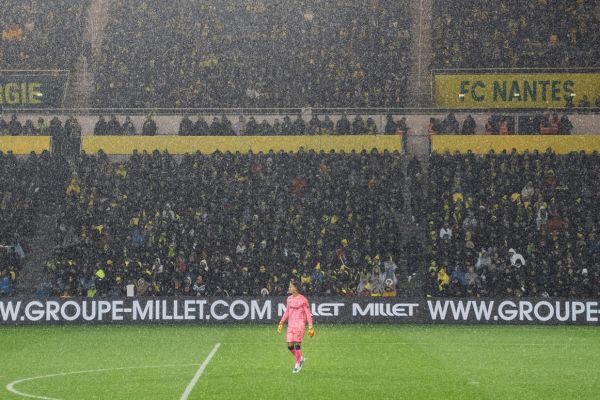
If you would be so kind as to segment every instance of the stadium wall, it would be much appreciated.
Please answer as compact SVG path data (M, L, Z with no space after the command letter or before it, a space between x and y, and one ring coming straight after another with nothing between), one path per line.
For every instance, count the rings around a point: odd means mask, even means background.
M379 151L402 151L400 138L395 135L374 135L372 136L279 136L275 138L267 136L242 136L238 137L214 136L191 137L173 136L137 136L133 137L121 136L89 136L83 137L82 150L88 153L96 153L101 150L108 154L115 155L131 154L134 150L151 152L155 150L165 150L172 154L194 153L198 151L202 153L227 152L253 153L274 151L297 152L302 148L305 150L347 152L377 149Z
M218 150L225 151L246 153L251 151L255 153L274 151L297 152L301 147L305 150L347 152L377 149L381 151L402 151L401 139L395 135L353 136L289 136L267 137L263 136L253 137L246 136L240 137L211 136L193 137L167 136L149 137L137 136L133 137L113 136L87 136L82 138L82 149L88 153L95 153L101 149L108 154L121 155L131 154L135 150L141 151L166 150L172 154L181 154L197 152L212 153ZM559 155L577 151L600 151L600 135L546 136L511 135L507 136L491 135L460 136L454 135L434 135L432 139L432 150L439 153L456 151L464 153L470 150L476 154L485 154L492 150L497 153L505 150L510 153L514 147L519 153L526 150L543 152L550 148ZM51 136L0 136L0 152L12 152L16 155L27 155L32 152L39 153L51 150Z
M31 152L40 153L44 151L50 151L51 147L51 137L47 136L0 136L0 151L5 152L5 153L10 151L16 155L29 155Z
M600 302L596 300L572 299L516 299L512 298L492 299L417 299L342 297L311 298L311 309L316 324L325 323L458 324L599 325ZM277 324L285 310L286 298L173 298L79 299L51 299L43 300L26 298L0 301L0 325L91 324L129 323L136 324L221 324L233 323L264 324Z
M540 136L509 136L487 135L467 136L441 135L432 137L432 150L439 153L450 152L456 152L465 153L469 150L476 154L484 154L488 153L492 150L497 153L504 151L511 152L513 148L520 152L536 150L540 152L545 152L549 147L558 154L566 154L571 152L584 151L589 152L596 151L600 151L600 136L586 136L582 135L570 136L548 136L544 135Z

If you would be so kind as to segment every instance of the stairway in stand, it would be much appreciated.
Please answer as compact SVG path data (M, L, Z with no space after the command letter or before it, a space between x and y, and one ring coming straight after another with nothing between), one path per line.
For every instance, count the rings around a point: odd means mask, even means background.
M51 214L49 215L42 215L38 224L36 235L27 244L27 250L25 261L21 271L18 275L15 287L15 295L22 296L33 295L46 276L45 267L45 263L55 246L58 245L56 231L57 214Z
M94 74L96 62L99 58L101 52L105 28L108 21L108 17L111 6L112 0L92 0L88 13L87 24L84 35L86 41L90 44L91 54L81 54L76 65L75 71L72 72L68 83L67 96L65 100L65 108L71 108L86 109L90 107L90 101L93 97L95 89L95 79Z

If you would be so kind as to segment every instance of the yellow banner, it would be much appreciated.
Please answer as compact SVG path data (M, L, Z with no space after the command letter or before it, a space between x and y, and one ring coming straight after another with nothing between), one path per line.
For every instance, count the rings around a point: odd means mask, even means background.
M40 153L46 150L50 151L51 138L48 136L0 136L0 151L6 153L10 151L18 155L26 155L32 153L30 152Z
M443 153L447 151L465 153L469 150L476 154L487 154L491 150L497 153L501 152L505 150L510 153L514 147L520 154L526 150L530 152L537 150L544 153L550 147L556 154L567 154L571 152L585 151L587 152L600 151L600 136L594 135L560 136L553 135L551 136L501 136L497 135L453 136L440 135L432 137L432 151Z
M167 151L171 154L182 154L199 152L208 154L218 151L247 153L251 151L255 153L272 151L297 152L302 148L305 150L346 152L376 149L381 152L385 150L392 151L401 151L401 141L398 135L348 136L244 136L238 137L216 136L203 136L189 137L188 136L159 136L83 136L82 149L87 153L93 154L101 150L108 154L122 155L131 154L134 150L151 152L155 150Z
M576 107L580 100L586 96L591 105L600 94L600 73L517 73L495 74L449 74L441 73L434 76L435 105L440 108L480 109L509 108L564 108L566 103L566 98L572 98L573 103Z

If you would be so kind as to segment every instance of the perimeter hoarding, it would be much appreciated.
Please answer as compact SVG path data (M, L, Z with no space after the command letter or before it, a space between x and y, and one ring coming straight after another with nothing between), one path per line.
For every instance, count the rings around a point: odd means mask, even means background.
M305 150L347 152L377 149L381 152L387 150L391 152L402 150L400 137L396 135L321 136L208 136L182 136L161 135L157 136L83 136L82 150L92 155L102 149L106 154L119 155L132 154L135 149L139 152L166 151L172 154L182 154L199 152L209 154L217 151L247 153L251 151L255 153L272 151L296 152L301 149Z
M27 155L33 152L39 154L45 151L50 151L51 145L51 136L0 136L0 151L5 153L10 152L14 153L16 155Z
M511 152L513 148L520 153L527 151L531 152L536 150L542 153L551 148L556 154L567 154L573 152L585 151L587 152L600 151L600 136L596 135L575 135L571 136L553 135L464 135L436 135L432 137L432 151L439 153L449 152L452 153L456 152L465 153L470 151L476 154L486 154L493 150L496 154L504 151Z
M600 305L599 300L569 299L426 299L336 297L332 298L310 298L310 305L316 323L335 323L448 324L534 324L599 325ZM0 301L0 325L41 324L102 324L123 323L146 324L220 324L235 323L274 324L278 322L285 311L286 299L281 297L268 298L170 298L111 299L17 299Z
M592 104L600 94L600 73L562 73L502 73L434 72L434 102L437 108L458 109L542 109L565 108L567 98L571 98L576 106L585 95Z
M7 109L45 109L62 108L68 76L68 71L0 71L0 108Z

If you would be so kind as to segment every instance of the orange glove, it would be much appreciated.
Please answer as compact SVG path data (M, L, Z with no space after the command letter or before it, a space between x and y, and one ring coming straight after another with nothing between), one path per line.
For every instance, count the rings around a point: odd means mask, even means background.
M313 336L314 338L315 332L313 327L309 327L308 332L308 336L312 338Z
M283 328L283 324L280 323L277 328L277 332L280 333L281 333Z

